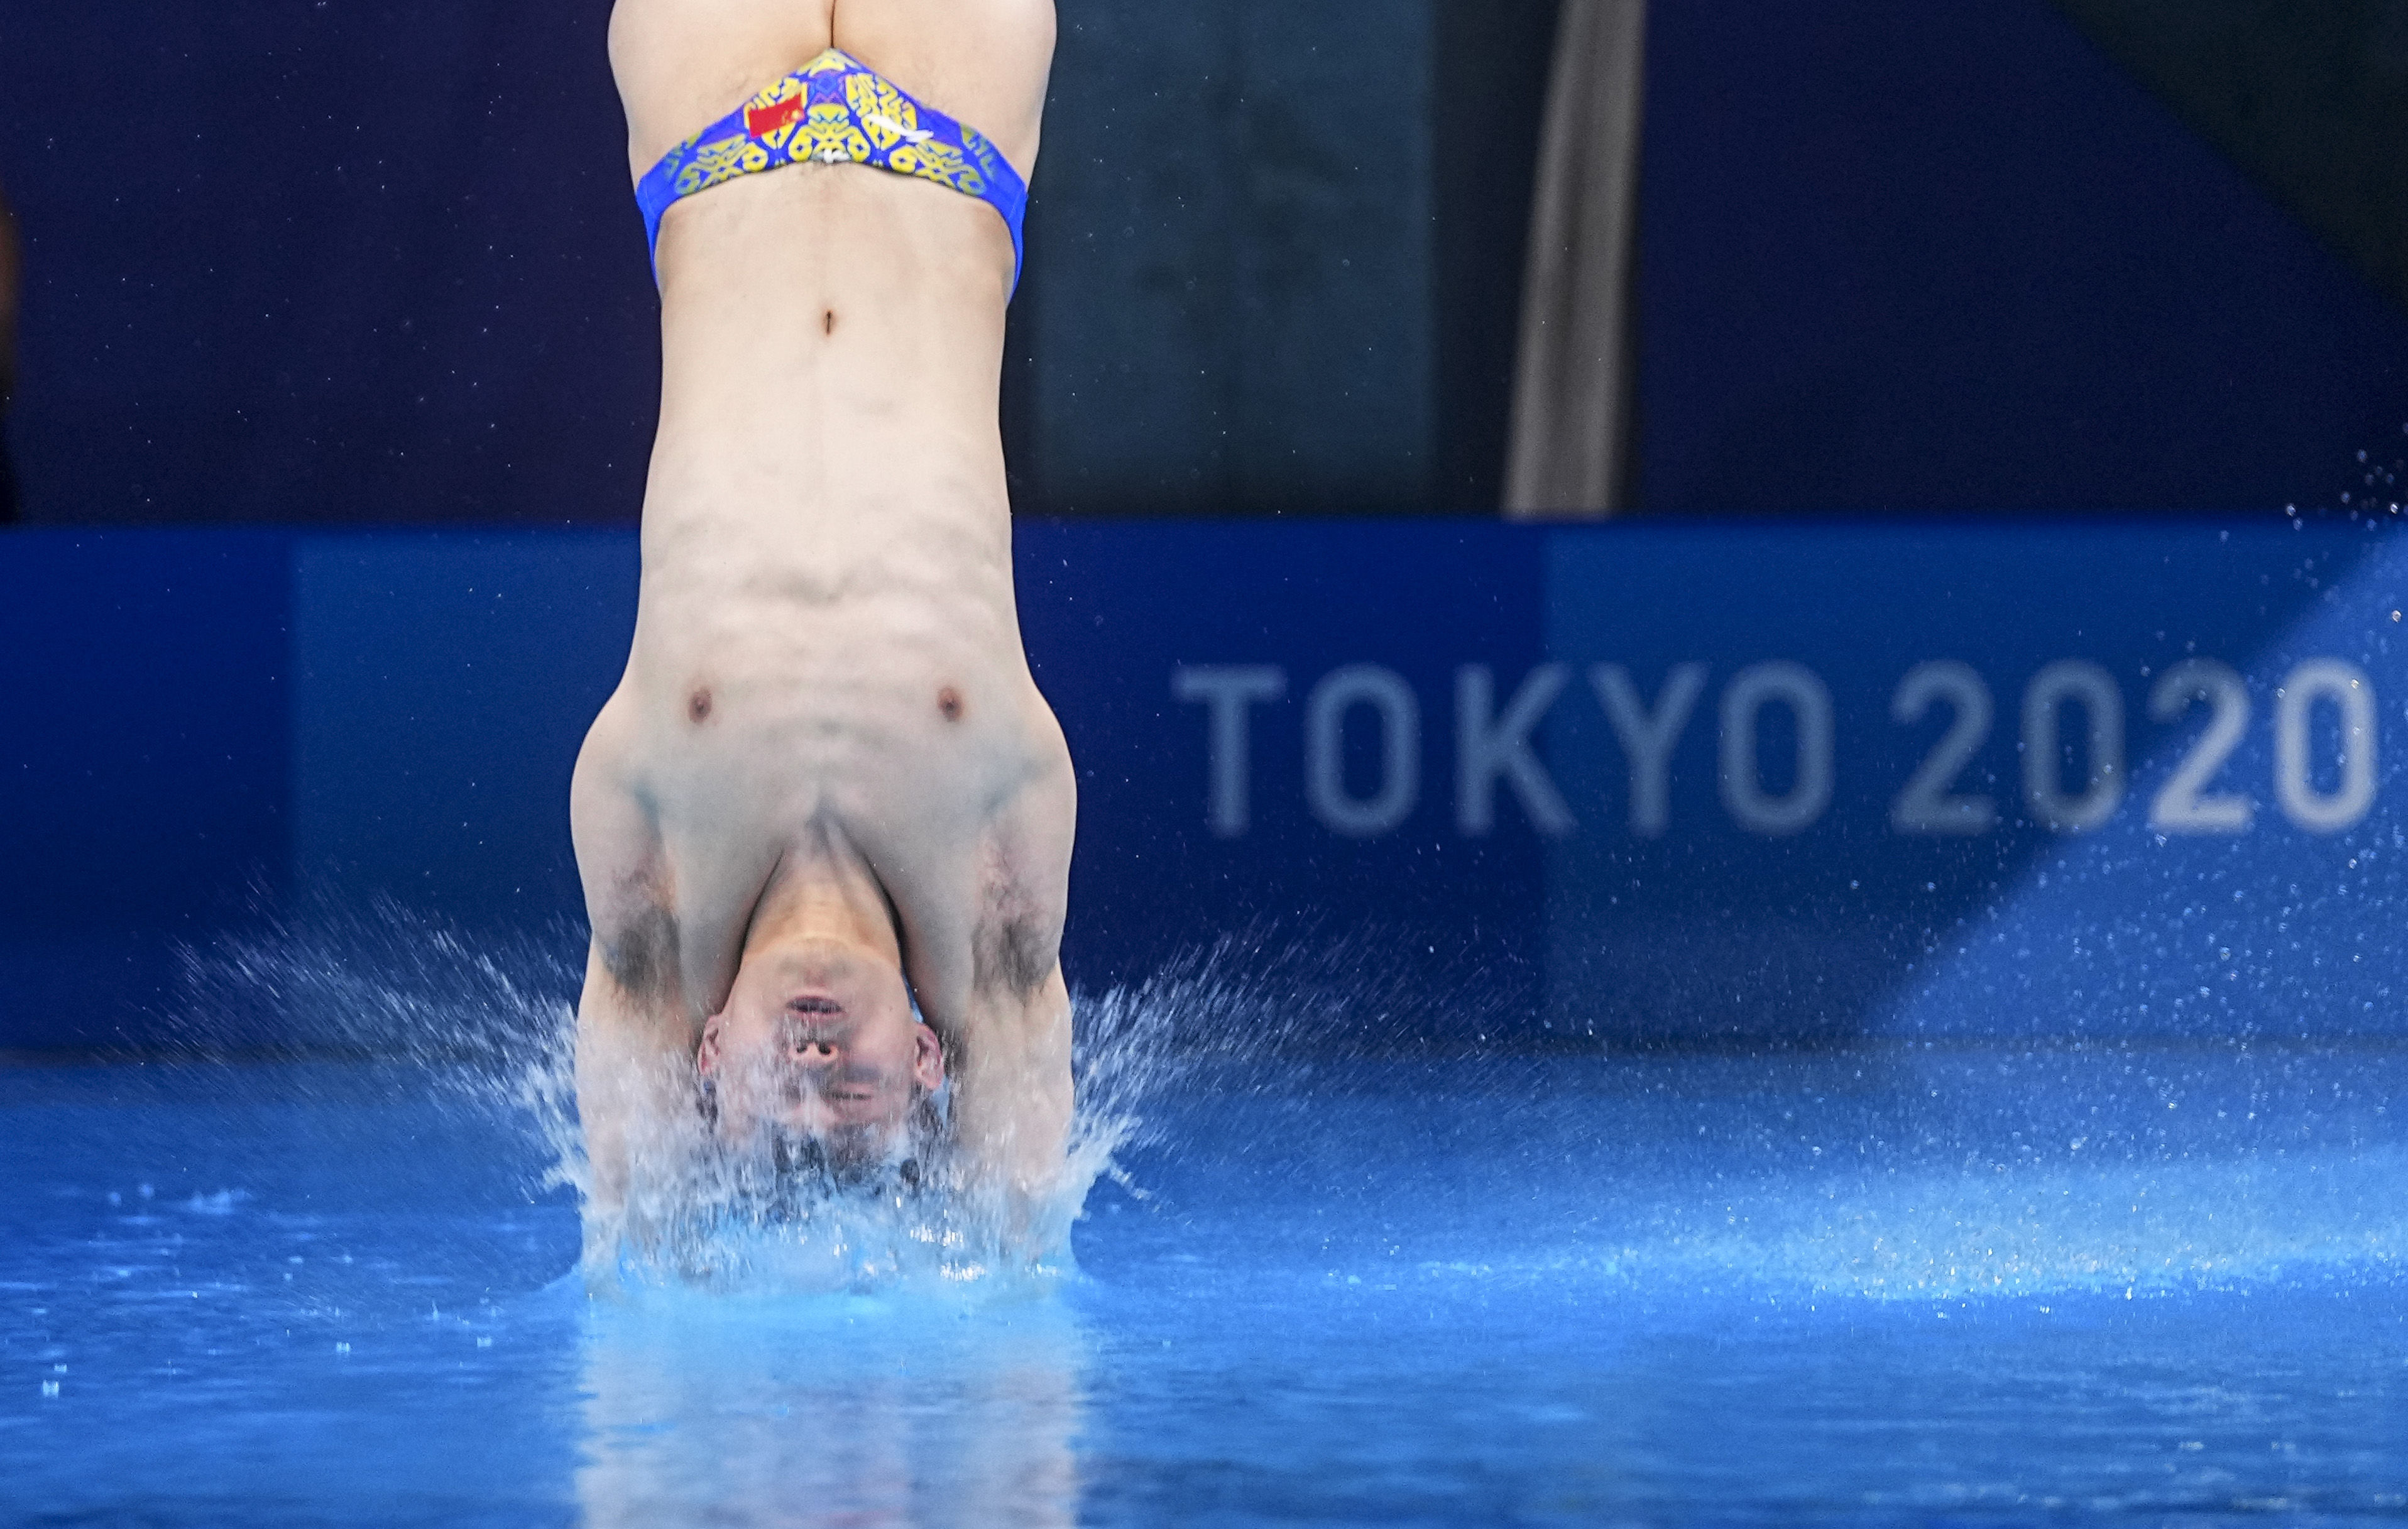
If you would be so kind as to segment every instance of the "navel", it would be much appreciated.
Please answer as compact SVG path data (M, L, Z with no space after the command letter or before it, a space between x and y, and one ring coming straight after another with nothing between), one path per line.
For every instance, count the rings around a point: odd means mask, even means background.
M964 703L958 691L950 685L941 689L938 695L938 708L948 722L959 722L964 710Z
M691 723L698 725L706 722L710 716L713 706L713 697L709 687L697 687L689 695L686 710Z
M826 309L824 315L824 334L832 336L837 326L837 316L833 309Z

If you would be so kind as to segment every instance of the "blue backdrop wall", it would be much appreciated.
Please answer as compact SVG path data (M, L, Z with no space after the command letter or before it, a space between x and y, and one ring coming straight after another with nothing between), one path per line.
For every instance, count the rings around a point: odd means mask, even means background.
M1140 979L1222 945L1221 975L1275 979L1381 1008L1390 1036L1535 1044L1812 1045L1875 1036L2397 1033L2408 955L2392 932L2408 886L2408 832L2396 759L2408 687L2401 654L2408 546L2367 522L1542 530L1439 521L1279 525L1023 523L1017 566L1028 651L1077 755L1082 796L1068 964L1082 989ZM633 621L636 544L624 534L35 533L0 541L0 692L12 720L0 763L0 1047L153 1044L181 1014L176 947L207 950L312 896L365 916L383 898L480 938L528 931L574 953L577 896L564 810L582 728L615 681Z

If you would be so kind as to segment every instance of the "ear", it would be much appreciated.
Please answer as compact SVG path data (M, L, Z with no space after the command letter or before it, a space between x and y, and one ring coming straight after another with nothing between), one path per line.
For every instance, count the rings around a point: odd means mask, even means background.
M705 1079L710 1077L718 1067L721 1055L722 1034L726 1014L723 1011L712 1015L706 1021L696 1056L697 1074Z
M934 1031L924 1023L917 1023L914 1027L915 1052L912 1070L913 1080L923 1091L933 1092L942 1084L945 1075L943 1048Z

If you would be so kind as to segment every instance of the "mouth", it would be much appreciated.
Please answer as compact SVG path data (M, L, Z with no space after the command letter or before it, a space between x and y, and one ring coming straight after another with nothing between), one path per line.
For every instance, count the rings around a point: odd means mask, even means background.
M843 1005L832 995L821 993L803 993L791 997L785 1006L788 1012L796 1015L827 1018L841 1016L844 1012Z

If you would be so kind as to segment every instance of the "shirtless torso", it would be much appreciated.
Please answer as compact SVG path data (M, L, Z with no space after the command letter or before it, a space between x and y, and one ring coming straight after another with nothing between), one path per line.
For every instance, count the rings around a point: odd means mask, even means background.
M1074 814L1073 779L1060 729L1030 678L1017 629L996 400L1013 246L995 209L948 188L863 165L800 164L735 179L675 202L660 225L664 382L644 511L639 617L625 677L594 725L577 766L571 814L594 938L580 1011L579 1094L594 1179L589 1242L615 1243L631 1180L672 1131L647 1128L695 1114L695 1052L749 969L769 970L781 941L822 944L898 970L944 1050L955 1150L967 1175L1022 1203L1047 1194L1060 1170L1069 1115L1068 1004L1057 961ZM1054 28L1050 0L618 0L609 33L635 173L785 73L836 46L932 107L984 132L1024 175L1033 169ZM851 997L799 976L765 1010L803 1026L783 1043L796 1059L838 1052Z

